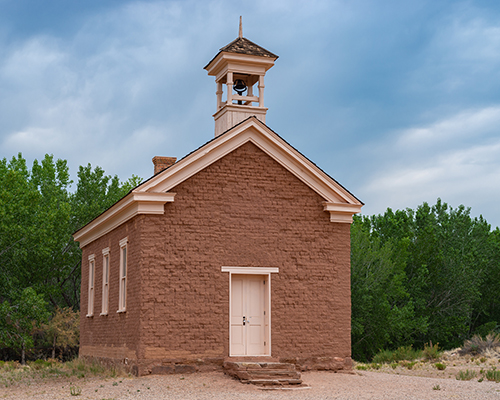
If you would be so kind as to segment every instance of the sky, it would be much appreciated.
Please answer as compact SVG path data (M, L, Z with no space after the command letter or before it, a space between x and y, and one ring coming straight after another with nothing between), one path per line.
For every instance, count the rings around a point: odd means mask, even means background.
M365 203L363 215L383 214L388 209L415 208L424 202L434 205L438 197L455 208L462 204L470 208L473 216L482 215L493 227L500 226L500 1L353 0L277 0L231 1L227 0L139 1L117 0L0 0L0 157L9 159L21 152L29 165L48 154L67 161L74 181L79 165L99 166L124 181L134 174L146 179L153 174L152 156L160 155L180 158L214 137L215 83L203 68L222 47L238 37L239 15L243 17L243 36L280 56L266 75L266 124Z

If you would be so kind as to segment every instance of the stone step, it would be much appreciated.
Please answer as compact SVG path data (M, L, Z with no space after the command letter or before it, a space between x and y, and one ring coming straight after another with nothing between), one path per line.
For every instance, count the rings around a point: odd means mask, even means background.
M297 379L293 380L294 379L287 380L265 379L254 379L243 383L249 383L257 385L268 386L288 386L299 385L303 384L301 379Z
M249 361L226 361L223 366L227 374L236 378L243 382L266 386L277 385L283 386L286 385L300 385L302 382L300 372L296 370L295 365L290 363L269 362Z

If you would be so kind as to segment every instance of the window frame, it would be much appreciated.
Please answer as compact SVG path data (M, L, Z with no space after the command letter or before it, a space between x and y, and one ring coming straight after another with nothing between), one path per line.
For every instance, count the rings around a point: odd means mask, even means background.
M110 265L110 251L109 247L102 250L103 259L102 280L102 299L101 316L105 316L108 315L109 309L109 287Z
M128 259L128 236L119 241L120 247L120 263L119 286L119 295L118 308L117 312L120 313L126 312L127 289Z
M95 254L91 254L88 258L89 263L88 276L88 294L87 313L86 317L93 317L94 313L95 286Z

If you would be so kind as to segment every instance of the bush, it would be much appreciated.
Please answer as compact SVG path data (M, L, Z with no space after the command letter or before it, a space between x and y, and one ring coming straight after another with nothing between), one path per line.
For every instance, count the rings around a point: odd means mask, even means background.
M490 381L500 382L500 371L498 371L493 369L488 371L487 371L485 375L486 379Z
M421 357L422 351L420 350L416 350L411 346L403 346L393 351L387 350L383 350L378 353L374 356L372 361L375 363L386 363L402 361L412 361L416 359Z
M458 351L461 356L469 354L476 355L481 354L488 350L493 350L500 347L500 334L489 333L484 340L480 335L475 335L469 340L465 341L463 347Z
M432 345L432 341L429 345L425 344L424 347L422 354L425 360L429 361L438 360L441 356L442 352L438 350L440 349L439 348L438 344Z
M456 379L459 380L470 380L476 377L477 376L477 372L472 370L468 370L468 369L464 371L458 371L460 372L456 375Z
M446 365L442 363L436 363L435 366L438 370L444 370L446 369Z

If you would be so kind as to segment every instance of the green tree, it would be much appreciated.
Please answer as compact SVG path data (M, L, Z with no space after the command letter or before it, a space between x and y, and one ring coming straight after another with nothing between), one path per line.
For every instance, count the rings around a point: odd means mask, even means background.
M42 323L46 321L49 315L47 308L47 302L43 299L43 295L39 295L31 288L25 288L21 293L20 297L11 303L5 300L0 306L0 342L3 346L21 350L21 363L25 365L25 357L26 351L32 349L34 344L32 335L36 329L40 327Z
M71 236L73 232L90 221L125 195L139 182L140 178L134 176L124 183L120 183L118 177L108 177L100 167L80 167L75 193L71 192L71 182L66 160L54 160L53 155L46 155L41 162L34 160L32 169L28 170L25 159L20 154L9 162L5 159L0 160L0 301L7 300L12 301L18 297L24 288L31 287L38 293L45 295L52 307L71 307L79 310L81 251Z
M389 346L396 347L411 342L416 334L425 332L427 328L426 318L416 318L413 302L406 289L405 263L408 244L406 240L399 241L387 240L382 244L380 237L372 232L370 218L355 217L351 229L351 250L352 342L352 353L356 360L370 360L376 352Z
M414 341L408 341L407 345L414 344L420 348L428 341L439 342L441 346L450 348L460 345L473 331L477 325L490 322L498 309L498 298L494 288L498 286L498 260L499 254L496 235L482 217L474 218L470 217L470 209L460 206L454 209L438 199L434 207L424 203L413 210L409 209L394 211L389 209L383 214L364 219L364 225L371 235L371 241L374 246L379 239L381 248L387 245L392 246L394 254L403 259L405 274L404 287L413 305L416 320L427 327L414 336Z
M52 346L52 358L55 359L56 355L56 348L59 347L64 349L69 346L77 346L79 342L79 311L74 311L70 308L57 308L47 324L43 325L43 331Z

